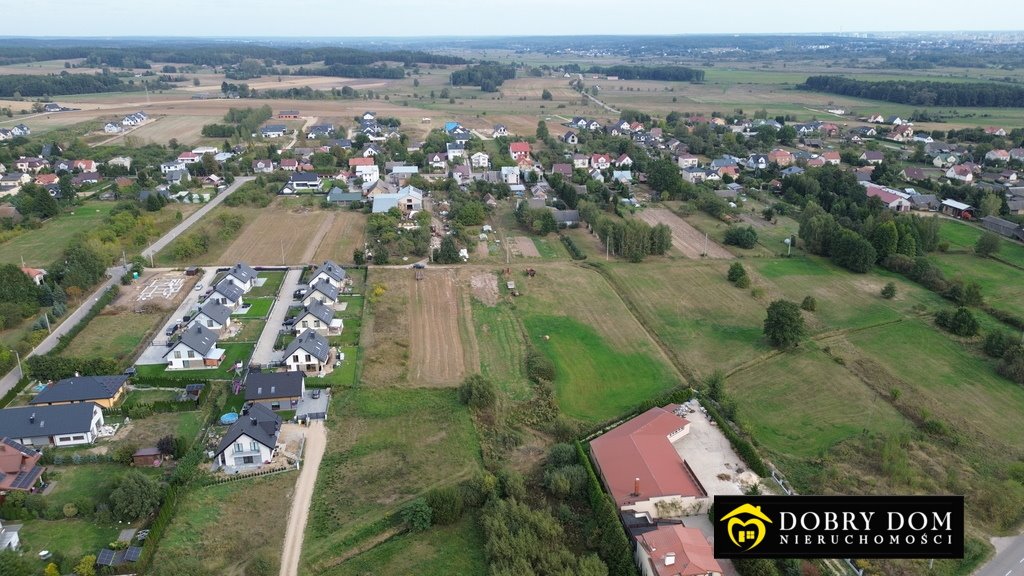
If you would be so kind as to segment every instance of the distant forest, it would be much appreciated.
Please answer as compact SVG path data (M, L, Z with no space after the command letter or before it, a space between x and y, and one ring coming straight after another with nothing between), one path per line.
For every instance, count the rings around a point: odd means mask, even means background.
M452 73L450 79L453 86L469 85L480 86L483 92L496 92L498 87L506 80L515 78L515 67L510 65L501 65L494 63L482 63Z
M57 75L0 75L0 97L41 97L55 95L65 95L143 90L143 82L123 83L119 77L108 74L61 74ZM173 85L153 81L147 83L148 88L153 90L173 88Z
M962 83L927 81L895 80L879 81L862 81L839 76L812 76L803 84L798 86L799 89L920 106L995 107L1021 107L1024 103L1024 87L1005 84L989 83Z
M616 76L620 79L626 80L686 81L702 82L706 73L702 70L679 66L650 66L616 65L604 67L596 66L588 68L587 73L611 76Z

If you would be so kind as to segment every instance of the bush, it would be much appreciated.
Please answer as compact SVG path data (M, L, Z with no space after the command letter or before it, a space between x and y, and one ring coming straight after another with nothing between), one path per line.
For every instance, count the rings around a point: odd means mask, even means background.
M960 307L954 311L948 310L943 310L936 314L935 322L939 326L956 335L964 337L971 337L977 335L979 331L979 325L977 320L968 308Z
M497 394L493 382L479 374L474 374L466 378L459 387L457 392L459 400L462 403L478 409L486 409L492 407L495 403Z
M1001 361L997 367L997 372L1001 375L1019 384L1024 384L1024 346L1020 345L1013 345L1006 350Z
M985 354L994 358L1002 358L1008 349L1016 343L1016 338L1004 331L1000 330L993 330L986 334L982 347Z
M133 461L133 454L139 449L138 445L129 443L127 444L123 444L115 450L112 457L114 462L125 465L131 465Z
M812 312L816 311L816 300L813 296L807 295L803 300L801 304L801 309L807 311Z
M577 454L575 448L571 444L565 443L554 444L550 450L547 459L547 466L550 468L558 468L577 463Z
M984 232L978 239L974 248L976 254L981 257L988 257L998 252L1001 244L1001 238L996 234L992 232Z
M576 244L572 238L566 235L560 235L560 239L574 260L583 260L587 257Z
M555 367L552 361L546 355L532 347L529 347L526 356L526 365L528 378L535 383L542 381L552 382L555 378Z
M68 503L63 506L62 511L65 518L73 518L78 515L78 510L77 506L73 503Z
M749 276L744 275L737 279L735 283L736 288L745 289L750 287L751 283Z
M585 467L579 464L573 464L555 469L550 469L544 473L544 484L547 490L553 495L559 498L565 498L571 496L575 498L585 495L587 480L587 473Z
M758 237L757 233L752 226L742 227L735 226L729 228L726 232L724 239L725 244L732 245L747 249L751 249L756 245Z
M426 496L425 500L431 511L431 516L433 524L442 525L450 525L455 523L461 518L464 508L464 504L460 490L457 487L451 486L433 489Z
M430 505L422 498L417 498L402 507L398 514L403 522L414 532L422 532L430 527L431 517L431 513Z
M735 263L731 264L727 274L728 281L732 282L736 282L741 278L747 276L745 269L742 264L738 262L733 262Z
M897 292L896 286L893 282L889 282L882 288L881 292L881 296L886 299L891 299L895 297Z

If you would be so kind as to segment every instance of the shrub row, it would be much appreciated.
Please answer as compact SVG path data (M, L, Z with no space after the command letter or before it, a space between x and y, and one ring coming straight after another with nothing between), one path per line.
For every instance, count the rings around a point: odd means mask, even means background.
M633 551L619 518L615 505L605 492L581 443L578 440L575 444L580 463L584 466L587 472L587 495L593 516L593 520L598 530L597 543L598 554L607 566L609 576L636 576L637 572L633 560Z
M560 235L560 239L574 260L583 260L588 257L582 252L571 237L564 235Z

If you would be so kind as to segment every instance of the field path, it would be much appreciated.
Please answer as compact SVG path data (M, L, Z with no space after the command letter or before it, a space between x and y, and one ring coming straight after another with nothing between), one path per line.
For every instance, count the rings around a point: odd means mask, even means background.
M155 118L151 118L138 125L133 126L127 130L123 130L110 138L91 144L90 147L96 147L109 144L130 134L143 126L148 126L160 119L159 117Z
M321 223L316 232L307 245L305 250L302 255L301 262L306 263L312 262L321 244L324 240L331 229L336 216L335 212L331 212Z
M310 126L314 125L318 121L318 117L312 116L314 117L307 117L301 131L306 132ZM291 149L296 145L299 131L295 131L291 140L283 149Z
M298 576L304 534L319 467L326 448L326 430L322 420L314 420L307 430L302 467L295 489L291 510L288 517L279 576Z

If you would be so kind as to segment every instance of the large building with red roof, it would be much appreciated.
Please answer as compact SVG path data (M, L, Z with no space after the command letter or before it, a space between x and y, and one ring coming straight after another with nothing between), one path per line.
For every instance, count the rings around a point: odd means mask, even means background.
M690 423L680 415L682 406L671 404L661 408L655 407L593 440L590 445L596 468L620 510L651 520L666 517L676 517L705 513L710 506L711 499L691 468L680 456L673 444L688 434Z
M699 529L685 527L679 524L659 525L656 529L636 535L636 560L642 576L721 576L723 569L715 559L713 553L713 548Z

